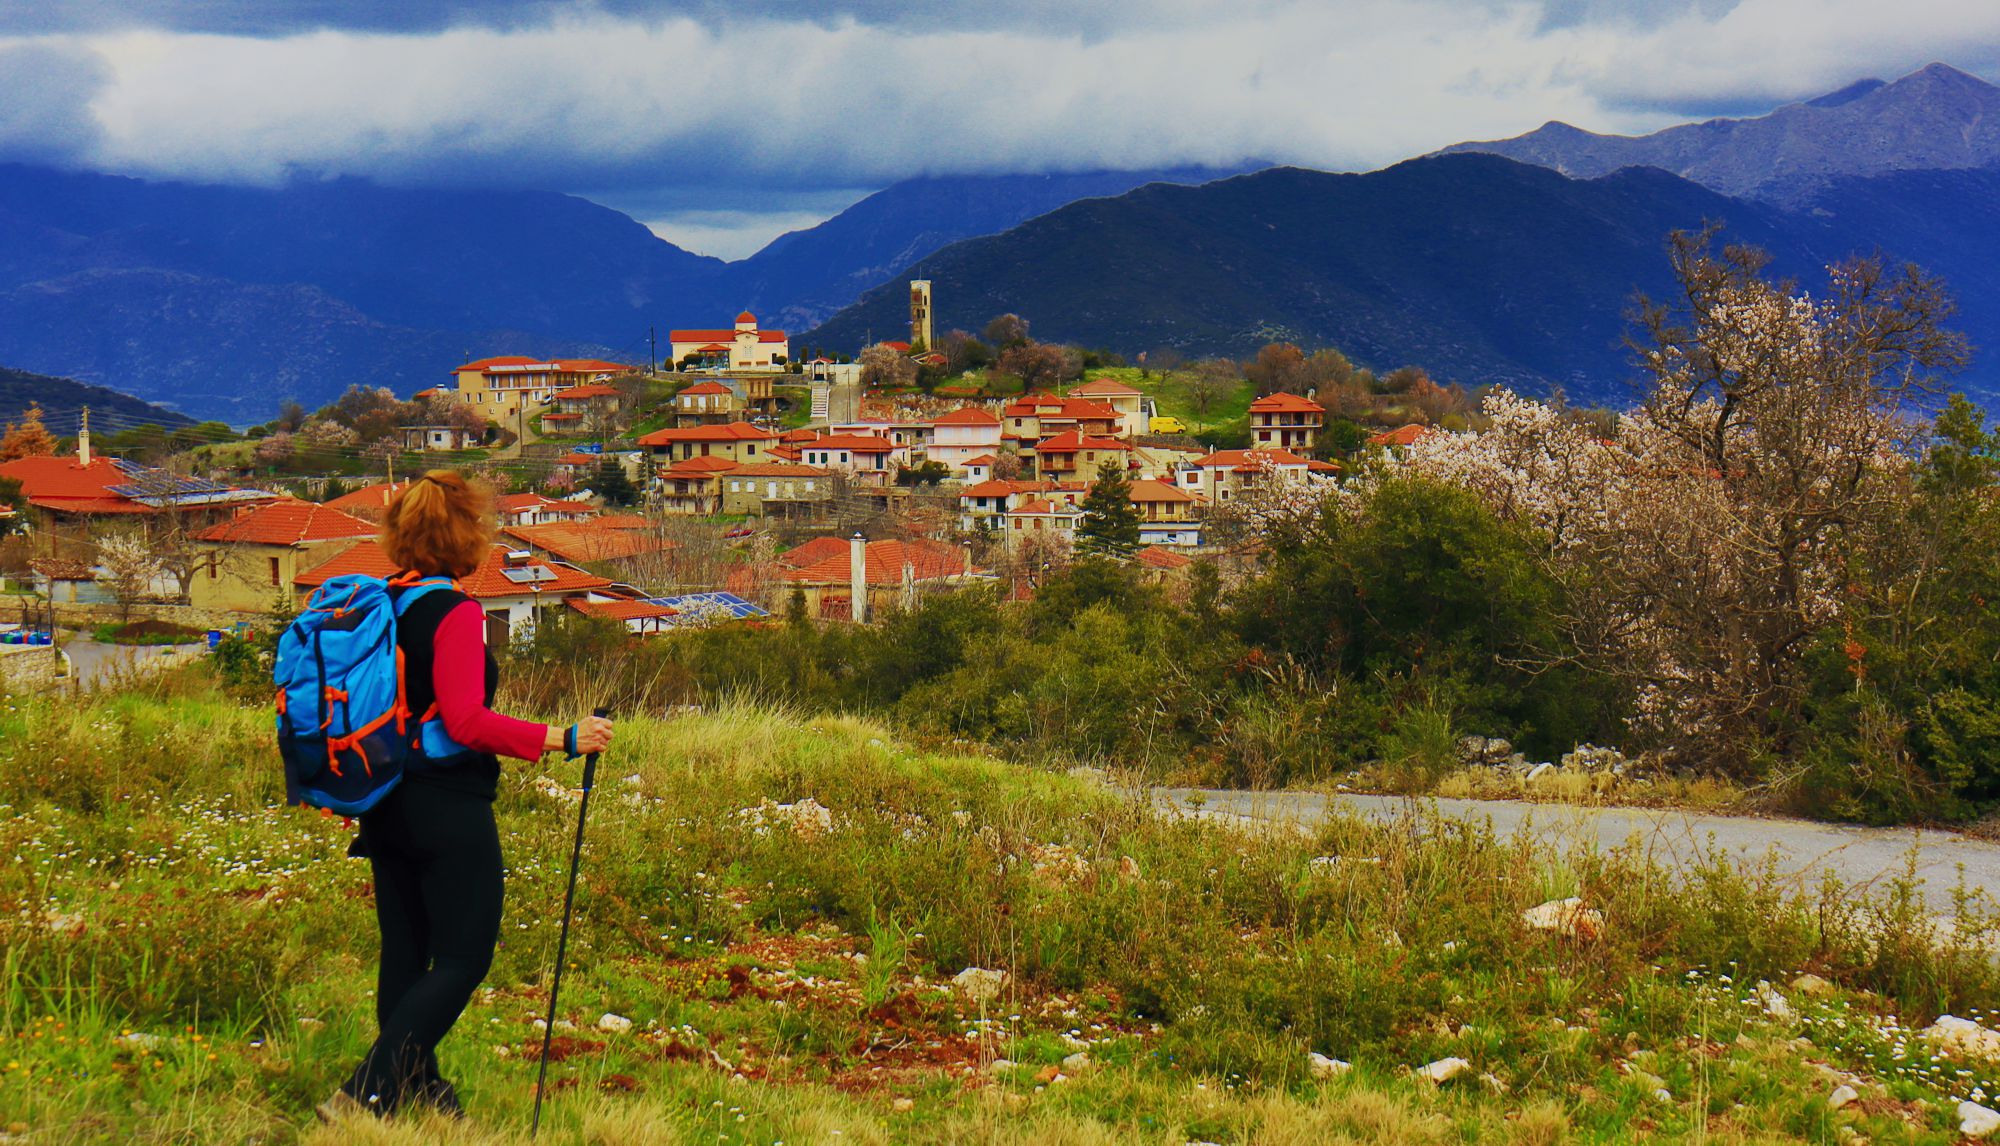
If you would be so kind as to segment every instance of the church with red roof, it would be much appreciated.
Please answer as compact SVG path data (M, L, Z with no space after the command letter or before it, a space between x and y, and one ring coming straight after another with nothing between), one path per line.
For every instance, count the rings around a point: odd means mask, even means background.
M782 373L790 362L788 336L783 330L761 330L755 315L745 310L737 316L732 329L674 329L669 332L670 361L682 370L719 370L734 373Z

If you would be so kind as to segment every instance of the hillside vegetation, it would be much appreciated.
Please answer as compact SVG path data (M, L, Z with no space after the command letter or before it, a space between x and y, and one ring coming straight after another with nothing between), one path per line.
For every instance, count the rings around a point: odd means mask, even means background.
M1735 875L1719 858L1675 880L1634 852L1551 851L1435 819L1420 809L1393 826L1338 820L1302 834L1257 835L1163 812L1095 782L904 743L868 723L723 704L702 715L625 721L594 801L547 1119L552 1141L630 1142L1759 1141L1949 1142L1953 1100L2000 1086L1995 1067L1945 1059L1907 1028L1990 997L1996 980L1985 921L1971 905L1955 930L1925 919L1906 879L1872 903ZM0 928L6 948L0 1115L33 1141L524 1141L575 801L575 766L509 767L498 806L510 868L503 945L486 987L441 1051L474 1123L303 1130L370 1037L371 936L367 867L345 857L341 822L283 808L264 707L230 700L197 668L138 692L56 703L11 698L0 718ZM1598 914L1537 931L1522 912L1570 895ZM1438 1084L1410 1070L1454 1059L1464 1073ZM1834 1109L1834 1083L1851 1080L1859 1099Z

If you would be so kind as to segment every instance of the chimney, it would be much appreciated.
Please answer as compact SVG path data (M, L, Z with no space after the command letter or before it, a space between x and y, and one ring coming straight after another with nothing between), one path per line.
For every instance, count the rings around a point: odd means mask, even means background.
M868 619L868 602L866 572L866 539L858 529L850 540L850 563L852 588L851 619L857 623L866 623Z
M78 457L80 464L84 467L88 467L92 460L88 422L89 410L87 406L82 409L81 421L78 438Z

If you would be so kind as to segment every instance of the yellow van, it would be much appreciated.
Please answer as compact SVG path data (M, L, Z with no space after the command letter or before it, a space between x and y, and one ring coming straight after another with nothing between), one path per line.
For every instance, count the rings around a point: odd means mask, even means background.
M1183 434L1189 432L1187 427L1179 418L1172 416L1155 416L1150 419L1149 427L1152 434Z

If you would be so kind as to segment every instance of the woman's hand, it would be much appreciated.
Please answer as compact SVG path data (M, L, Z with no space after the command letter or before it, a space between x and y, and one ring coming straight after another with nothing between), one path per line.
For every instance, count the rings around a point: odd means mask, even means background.
M612 721L607 718L591 716L582 719L574 726L576 733L575 752L580 755L603 751L611 744L613 730ZM544 745L544 751L569 751L566 736L569 728L549 726Z

